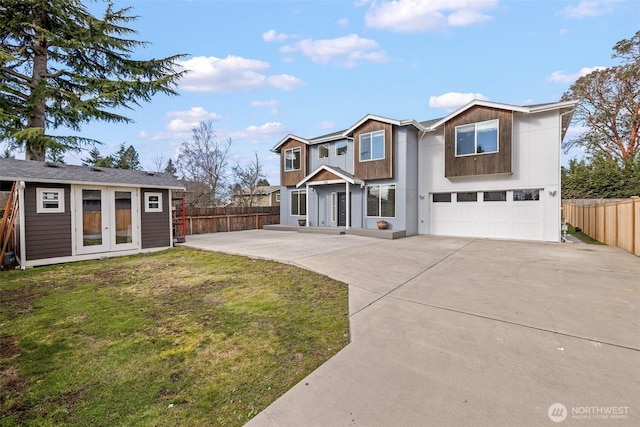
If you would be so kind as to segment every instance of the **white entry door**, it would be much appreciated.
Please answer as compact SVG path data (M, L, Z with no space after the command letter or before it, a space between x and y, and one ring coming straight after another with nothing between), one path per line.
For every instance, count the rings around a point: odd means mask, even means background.
M138 204L139 196L137 190L132 188L98 187L78 187L75 192L76 206L76 241L78 254L84 254L128 250L139 248Z

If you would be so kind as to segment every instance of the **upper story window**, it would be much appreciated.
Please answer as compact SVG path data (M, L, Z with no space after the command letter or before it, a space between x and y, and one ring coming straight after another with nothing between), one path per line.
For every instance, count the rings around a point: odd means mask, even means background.
M384 145L385 133L383 130L373 132L360 135L360 161L366 161L384 159L385 155Z
M297 148L293 148L285 150L285 172L290 171L300 170L301 166L301 151L300 147L295 147Z
M336 156L348 155L348 142L346 141L338 141L340 142L336 142L335 146Z
M328 158L329 156L329 144L323 144L318 146L318 158Z
M466 125L456 126L455 130L456 152L456 156L472 155L498 152L498 119Z
M60 188L36 188L37 202L37 213L62 213L65 211L64 200L64 189Z

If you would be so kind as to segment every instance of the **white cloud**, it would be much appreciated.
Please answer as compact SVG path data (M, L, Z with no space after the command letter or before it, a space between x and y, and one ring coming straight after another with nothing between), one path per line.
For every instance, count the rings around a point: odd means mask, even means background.
M607 68L603 66L596 66L594 67L585 67L581 68L578 72L569 74L565 70L555 71L547 78L547 81L559 83L570 84L577 80L577 79L590 73L597 70L603 70Z
M439 96L431 96L429 100L429 106L433 108L441 108L449 112L453 111L460 107L465 105L475 99L482 100L488 100L489 98L479 93L467 93L449 92Z
M561 11L561 14L568 18L577 18L594 17L609 13L613 10L614 3L621 1L619 0L582 0L576 5L569 5Z
M467 26L493 19L485 13L486 10L494 9L499 4L497 0L399 0L390 2L373 2L365 15L365 22L368 27L408 33L442 29L448 26Z
M370 39L362 38L355 34L332 39L313 40L311 39L304 39L292 45L282 46L281 51L286 53L299 52L308 57L314 62L325 64L329 63L349 67L354 67L357 63L366 61L383 63L387 61L387 57L384 51L380 50L378 43Z
M274 114L278 114L278 107L277 109L278 104L276 100L270 99L271 100L259 101L252 101L250 102L250 106L256 108L260 108L264 107L271 108L271 112Z
M325 120L325 121L320 122L317 127L321 129L327 130L332 129L336 126L335 125L333 122Z
M275 29L270 29L262 34L262 37L265 42L274 42L283 41L292 38L299 38L299 36L297 35L293 35L282 33L277 33Z
M180 88L187 91L202 92L231 92L241 90L250 90L262 87L269 86L290 91L304 83L296 77L284 74L267 76L263 73L270 67L267 62L259 60L243 58L238 56L229 55L225 58L209 57L194 57L188 60L178 62L183 68L191 71L180 81Z
M218 121L222 119L222 116L216 113L209 112L202 107L194 107L185 111L173 111L169 112L165 115L165 119L168 120L164 131L158 132L149 132L144 130L139 132L139 137L143 139L155 141L159 140L182 139L186 139L190 138L193 128L198 126L200 122L207 121Z
M261 125L252 125L243 130L229 132L228 135L232 140L245 140L251 143L258 143L267 140L272 140L276 137L280 137L285 133L284 126L278 122L268 122Z

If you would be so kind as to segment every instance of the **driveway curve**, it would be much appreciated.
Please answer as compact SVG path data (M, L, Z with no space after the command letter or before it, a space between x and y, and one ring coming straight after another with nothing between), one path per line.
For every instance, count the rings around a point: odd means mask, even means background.
M615 247L418 236L393 241L347 235L325 235L278 231L254 230L239 232L188 236L186 246L284 262L321 273L349 284L351 343L250 421L248 426L421 426L426 425L523 426L556 425L557 421L571 425L640 425L640 259Z

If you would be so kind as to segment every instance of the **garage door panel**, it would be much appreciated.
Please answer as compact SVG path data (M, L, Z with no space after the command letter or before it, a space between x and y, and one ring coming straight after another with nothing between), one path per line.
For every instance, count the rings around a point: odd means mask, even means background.
M543 240L543 200L512 201L509 197L508 201L490 202L456 202L454 197L452 202L431 202L430 213L430 234L441 235L513 239L536 240Z

